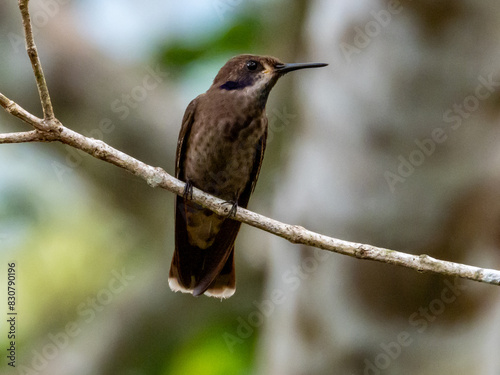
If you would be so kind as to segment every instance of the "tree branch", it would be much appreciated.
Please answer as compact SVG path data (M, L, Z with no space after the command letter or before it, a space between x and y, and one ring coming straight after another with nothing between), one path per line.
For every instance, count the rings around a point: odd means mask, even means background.
M36 130L31 131L10 133L6 133L0 134L0 143L17 143L38 142L48 142L57 140L53 137L50 137L46 134L40 132Z
M28 6L29 0L19 0L19 6L22 18L26 42L26 49L31 62L35 77L43 110L44 118L46 120L54 119L54 114L48 89L36 46L34 42L33 34L29 11Z
M25 27L28 51L36 78L44 113L44 119L38 118L0 93L0 104L8 112L33 126L35 130L27 132L0 134L0 143L17 143L39 141L58 141L83 151L94 157L116 165L143 179L152 187L160 187L179 195L183 195L185 183L175 178L160 168L148 165L114 148L99 140L88 138L63 126L54 116L47 88L32 36L27 5L28 1L19 1ZM454 276L496 285L500 285L500 270L485 269L467 265L435 259L427 255L414 255L373 246L340 240L316 233L299 226L286 224L242 208L238 208L234 219L281 237L293 243L311 246L361 259L370 260L397 265L413 269L419 272L431 272L449 276ZM194 187L191 200L223 216L228 215L230 208L225 202Z
M13 101L9 99L0 92L0 105L9 113L19 118L28 124L35 127L38 123L42 121L42 120L35 116L30 113Z

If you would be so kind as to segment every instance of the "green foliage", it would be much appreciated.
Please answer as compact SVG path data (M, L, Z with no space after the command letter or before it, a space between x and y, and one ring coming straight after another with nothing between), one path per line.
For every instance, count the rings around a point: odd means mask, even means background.
M173 357L167 360L167 368L163 375L199 374L208 375L229 375L246 374L250 373L253 356L253 351L255 342L253 337L246 340L234 347L232 353L228 348L223 338L223 334L227 331L227 326L209 326L210 328L196 335L179 348L177 352L173 353Z
M205 38L194 41L176 40L160 48L160 62L171 71L179 69L191 63L201 59L209 59L223 55L250 51L260 44L263 35L259 19L254 16L246 16L237 19L225 29L217 31Z

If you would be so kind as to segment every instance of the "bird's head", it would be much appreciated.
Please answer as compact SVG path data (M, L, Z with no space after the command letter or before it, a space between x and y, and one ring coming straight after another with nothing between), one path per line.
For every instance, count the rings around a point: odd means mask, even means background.
M322 67L328 65L324 63L297 63L287 64L282 62L276 58L268 56L261 56L245 54L231 58L220 70L215 78L211 89L216 90L237 91L246 93L245 95L252 96L259 100L263 100L264 104L270 91L280 77L291 71L308 68Z

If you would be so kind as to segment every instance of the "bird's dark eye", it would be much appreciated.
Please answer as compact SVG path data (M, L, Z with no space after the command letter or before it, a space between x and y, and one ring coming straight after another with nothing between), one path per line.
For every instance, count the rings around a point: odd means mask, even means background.
M254 69L255 71L258 66L258 63L257 62L253 60L248 60L250 61L247 61L246 65L248 69L249 70L253 71Z

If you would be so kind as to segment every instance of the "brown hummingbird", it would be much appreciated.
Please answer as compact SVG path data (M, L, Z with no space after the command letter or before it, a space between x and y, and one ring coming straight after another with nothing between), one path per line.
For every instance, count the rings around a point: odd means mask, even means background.
M269 93L279 78L290 71L307 68L324 67L326 63L302 63L286 64L273 57L246 54L233 57L221 68L207 92L198 96L188 105L183 118L177 146L175 172L177 178L186 183L184 197L176 196L175 213L175 249L169 275L169 286L174 291L224 298L230 297L235 291L234 244L241 223L230 218L238 206L246 208L257 181L265 150L268 123L265 108ZM218 215L188 200L193 186L233 204L229 217Z

